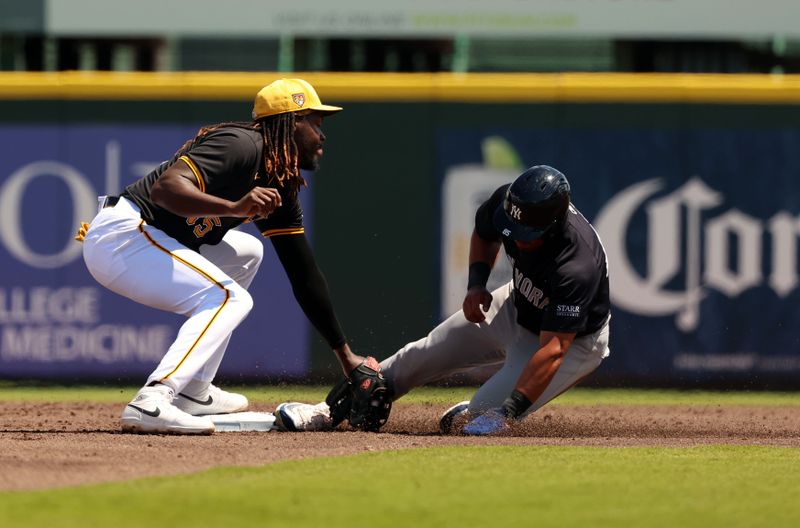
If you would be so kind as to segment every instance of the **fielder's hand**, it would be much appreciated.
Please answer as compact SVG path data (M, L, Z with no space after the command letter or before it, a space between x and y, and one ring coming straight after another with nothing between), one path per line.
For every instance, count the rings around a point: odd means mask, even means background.
M246 194L240 199L234 203L230 216L247 218L252 217L261 217L265 218L275 210L282 205L282 199L277 189L273 188L259 187L255 187Z
M462 430L463 434L480 436L496 434L509 429L509 419L504 408L499 408L491 409L470 421Z
M470 288L463 302L462 309L467 320L474 323L479 323L485 320L485 313L489 311L492 301L492 295L485 287L475 286Z

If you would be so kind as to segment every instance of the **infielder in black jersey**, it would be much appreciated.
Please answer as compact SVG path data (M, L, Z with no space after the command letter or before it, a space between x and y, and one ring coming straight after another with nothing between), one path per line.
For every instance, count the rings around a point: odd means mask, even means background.
M243 411L249 404L244 396L223 391L212 383L232 333L254 305L247 290L262 260L263 244L256 238L234 228L244 223L253 223L272 243L290 280L296 299L312 323L331 345L346 375L365 360L351 351L336 318L326 283L305 236L298 191L306 184L298 169L316 170L326 137L321 130L323 119L342 108L322 104L312 85L301 79L280 79L263 88L256 96L252 122L220 124L203 128L168 161L143 178L127 187L119 197L106 197L97 216L83 232L85 264L97 281L111 290L145 305L186 315L187 319L148 382L125 408L121 418L123 430L141 432L212 433L215 427L208 415Z
M479 388L470 401L461 402L446 411L439 422L442 433L460 432L476 435L492 434L505 430L513 420L520 419L546 404L593 372L607 355L610 312L608 271L605 252L594 228L570 202L570 186L565 176L550 166L534 166L522 173L513 183L501 186L478 208L470 245L469 279L463 307L422 339L408 344L380 364L394 400L418 386L482 366L499 365L499 370ZM328 404L311 405L291 402L279 405L276 411L277 423L286 430L317 430L331 427ZM485 286L502 245L513 268L512 281L490 293Z

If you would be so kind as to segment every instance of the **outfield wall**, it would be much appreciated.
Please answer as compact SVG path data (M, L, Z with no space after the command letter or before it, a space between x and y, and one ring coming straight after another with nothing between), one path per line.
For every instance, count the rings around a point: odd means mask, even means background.
M601 233L609 256L613 302L612 355L594 378L604 384L733 384L739 386L800 386L798 331L797 245L800 202L800 79L790 76L589 75L301 74L315 84L324 101L345 106L345 112L326 121L328 139L323 166L303 195L307 224L347 334L358 352L384 357L410 340L417 339L460 304L465 278L466 249L474 206L499 184L510 180L525 166L544 162L565 171L574 187L573 201ZM79 245L70 239L78 220L92 217L95 194L114 193L175 151L202 123L249 118L251 95L279 74L73 74L0 74L0 268L0 377L138 378L149 372L181 322L178 317L137 306L96 286L82 264ZM220 372L233 378L322 376L335 372L332 354L304 321L276 259L270 251L254 287L256 307L233 340ZM500 283L508 267L501 261L492 280Z

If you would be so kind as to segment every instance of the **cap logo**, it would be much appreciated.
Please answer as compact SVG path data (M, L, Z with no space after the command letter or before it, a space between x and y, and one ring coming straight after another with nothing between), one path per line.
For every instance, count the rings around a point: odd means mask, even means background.
M298 107L302 107L305 103L305 94L303 93L296 93L291 96L293 101Z
M521 220L521 209L515 205L511 205L510 215L513 219L517 220Z

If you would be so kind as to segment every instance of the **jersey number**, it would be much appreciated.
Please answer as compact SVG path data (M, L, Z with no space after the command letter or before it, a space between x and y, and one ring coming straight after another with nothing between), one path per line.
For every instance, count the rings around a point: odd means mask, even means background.
M190 217L186 219L187 225L194 225L193 234L198 238L202 238L207 234L215 227L222 226L219 217L206 217L200 218L194 217Z

